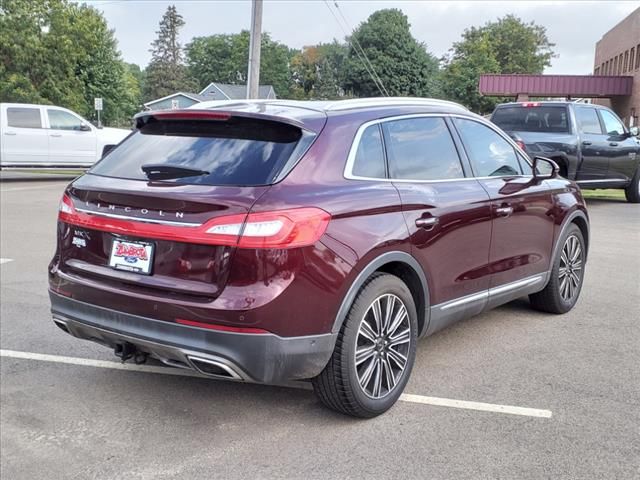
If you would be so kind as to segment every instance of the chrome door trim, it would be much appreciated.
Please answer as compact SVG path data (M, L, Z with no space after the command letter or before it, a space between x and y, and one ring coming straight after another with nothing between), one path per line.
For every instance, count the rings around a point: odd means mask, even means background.
M77 211L93 215L102 216L112 218L136 221L138 222L147 223L159 224L183 227L198 227L203 225L199 223L177 222L173 221L144 218L129 216L114 214L103 212L98 212L86 209L79 208L75 207Z

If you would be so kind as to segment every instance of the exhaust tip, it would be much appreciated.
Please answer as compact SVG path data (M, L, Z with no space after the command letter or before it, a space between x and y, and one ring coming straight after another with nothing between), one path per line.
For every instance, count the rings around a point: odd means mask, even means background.
M55 318L53 320L55 325L63 331L68 334L70 334L70 332L65 321Z
M243 379L241 375L240 375L230 366L218 361L189 356L188 359L197 371L205 375L212 376L225 379L242 381Z

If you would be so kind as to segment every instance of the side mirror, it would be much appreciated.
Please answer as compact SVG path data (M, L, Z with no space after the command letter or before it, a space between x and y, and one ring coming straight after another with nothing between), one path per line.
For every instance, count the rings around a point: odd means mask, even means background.
M640 136L640 129L636 126L632 126L634 127L630 127L629 132L630 136L636 136L636 137Z
M558 177L560 169L557 163L550 159L543 157L534 157L532 171L533 169L533 175L536 180L541 180L554 178Z
M84 121L82 124L81 122L80 129L82 131L91 131L91 127L86 123Z

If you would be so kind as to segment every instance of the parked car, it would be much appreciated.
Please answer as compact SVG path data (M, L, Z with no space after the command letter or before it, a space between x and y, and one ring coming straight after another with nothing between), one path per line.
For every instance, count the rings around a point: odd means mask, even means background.
M534 308L560 314L573 308L581 291L589 241L589 219L577 184L557 176L557 164L538 157L532 163L500 128L456 104L434 100L385 98L331 102L244 101L199 105L197 109L140 113L136 118L138 130L65 190L59 209L57 248L48 270L53 321L66 333L111 347L120 358L143 362L149 355L171 366L195 370L205 375L267 384L310 379L320 400L328 407L353 416L373 417L389 409L401 395L414 365L418 339L456 322L528 294Z
M582 189L600 189L605 188L624 189L627 200L633 203L640 203L640 141L637 127L627 129L614 112L602 106L579 103L557 102L523 102L498 105L491 116L492 121L510 135L525 152L532 156L541 155L552 159L559 165L561 176L576 181Z
M0 167L18 167L22 168L41 167L69 167L74 168L91 166L106 153L132 132L130 130L111 128L97 128L72 111L58 106L2 103L0 107L0 136L2 140L0 148Z

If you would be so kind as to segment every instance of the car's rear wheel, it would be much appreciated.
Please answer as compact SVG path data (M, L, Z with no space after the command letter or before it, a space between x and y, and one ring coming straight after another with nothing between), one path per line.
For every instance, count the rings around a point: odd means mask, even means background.
M640 168L639 166L630 184L626 187L625 191L625 195L628 202L633 203L640 203Z
M323 372L313 380L314 391L324 405L334 410L356 417L370 418L384 413L398 400L409 378L415 359L417 336L417 315L414 301L406 284L396 276L388 274L374 274L362 288L354 301L338 336L334 352Z
M581 231L577 225L571 224L560 241L561 249L556 256L549 281L545 288L540 292L530 295L530 301L533 307L542 311L560 314L565 313L572 309L579 297L583 283L586 255L585 241Z

